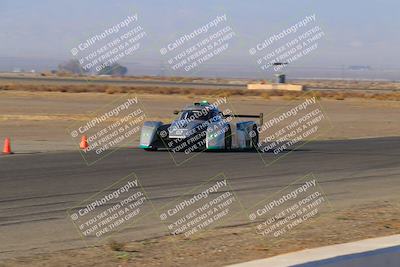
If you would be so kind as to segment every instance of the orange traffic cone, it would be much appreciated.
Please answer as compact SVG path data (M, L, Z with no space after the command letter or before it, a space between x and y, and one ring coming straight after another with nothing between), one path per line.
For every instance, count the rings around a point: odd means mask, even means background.
M4 143L3 153L6 154L12 154L11 148L10 139L9 137L6 137Z
M81 149L85 149L89 146L88 144L86 135L83 135L81 139L80 146Z

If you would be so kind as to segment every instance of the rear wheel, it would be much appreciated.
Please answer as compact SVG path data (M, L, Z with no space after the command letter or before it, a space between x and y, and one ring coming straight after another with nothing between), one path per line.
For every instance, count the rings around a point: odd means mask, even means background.
M251 143L251 148L256 149L258 148L259 138L259 134L257 128L257 126L255 125L253 125L253 128L251 132L250 131Z
M228 128L226 132L225 130L225 148L226 150L230 150L232 147L232 135L230 125L228 125Z

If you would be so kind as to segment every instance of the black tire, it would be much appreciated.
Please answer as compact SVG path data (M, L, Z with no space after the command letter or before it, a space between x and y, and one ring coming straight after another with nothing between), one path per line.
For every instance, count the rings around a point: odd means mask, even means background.
M230 125L228 125L228 129L229 130L225 131L225 150L231 150L232 146L232 135Z
M259 137L259 133L257 129L257 126L255 125L253 125L252 133L254 133L251 136L251 148L256 149L258 149Z

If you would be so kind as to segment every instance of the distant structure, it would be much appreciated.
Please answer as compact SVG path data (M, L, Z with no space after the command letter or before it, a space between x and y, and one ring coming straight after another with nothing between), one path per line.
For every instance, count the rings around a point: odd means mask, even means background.
M103 75L120 76L124 76L128 71L129 70L125 67L117 63L112 64L114 65L106 66L100 70L97 74L99 75Z
M247 84L247 89L252 90L275 90L294 91L301 91L305 90L303 85L289 84L286 83L286 76L283 72L274 74L274 78L273 83L255 83ZM285 62L276 62L272 64L275 66L283 66L289 64Z
M280 84L284 84L286 81L286 75L283 73L276 73L278 74L274 74L275 79L274 82ZM288 63L286 62L276 62L272 64L274 65L272 66L283 66L281 67L288 65Z
M353 65L348 67L349 70L358 71L364 71L373 69L369 66L359 65Z
M275 76L275 81L273 82L280 84L284 84L286 81L286 75L282 73L278 74L273 75Z

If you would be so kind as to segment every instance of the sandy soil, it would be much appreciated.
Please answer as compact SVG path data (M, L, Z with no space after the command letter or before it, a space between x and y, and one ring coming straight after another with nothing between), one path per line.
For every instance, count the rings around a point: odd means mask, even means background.
M87 93L31 92L15 91L0 91L0 140L8 136L12 139L13 150L18 153L51 151L58 150L68 150L75 149L76 144L72 142L67 129L77 122L84 122L93 117L89 114L123 95L119 94ZM322 99L321 104L330 120L333 128L317 138L322 139L338 139L359 138L383 136L396 136L400 131L400 126L398 122L400 106L400 101L383 101L345 98L345 100L330 100ZM181 108L189 103L205 99L212 101L214 97L201 96L153 95L143 95L137 95L143 103L149 120L159 120L167 122L174 118L173 110ZM262 113L267 114L277 109L290 105L290 100L279 98L264 99L260 97L228 96L229 103L234 107L236 113L257 114ZM139 141L135 138L129 146L137 146Z
M330 213L324 213L306 224L293 229L278 240L265 240L255 233L255 225L251 224L219 229L209 230L198 235L194 238L170 237L163 237L127 243L112 243L102 246L62 251L50 254L44 254L28 257L8 260L0 264L0 267L38 266L97 266L101 267L118 266L206 266L220 266L262 258L270 257L275 255L316 247L400 233L399 203L398 198L396 200L366 204L349 209L337 210Z

